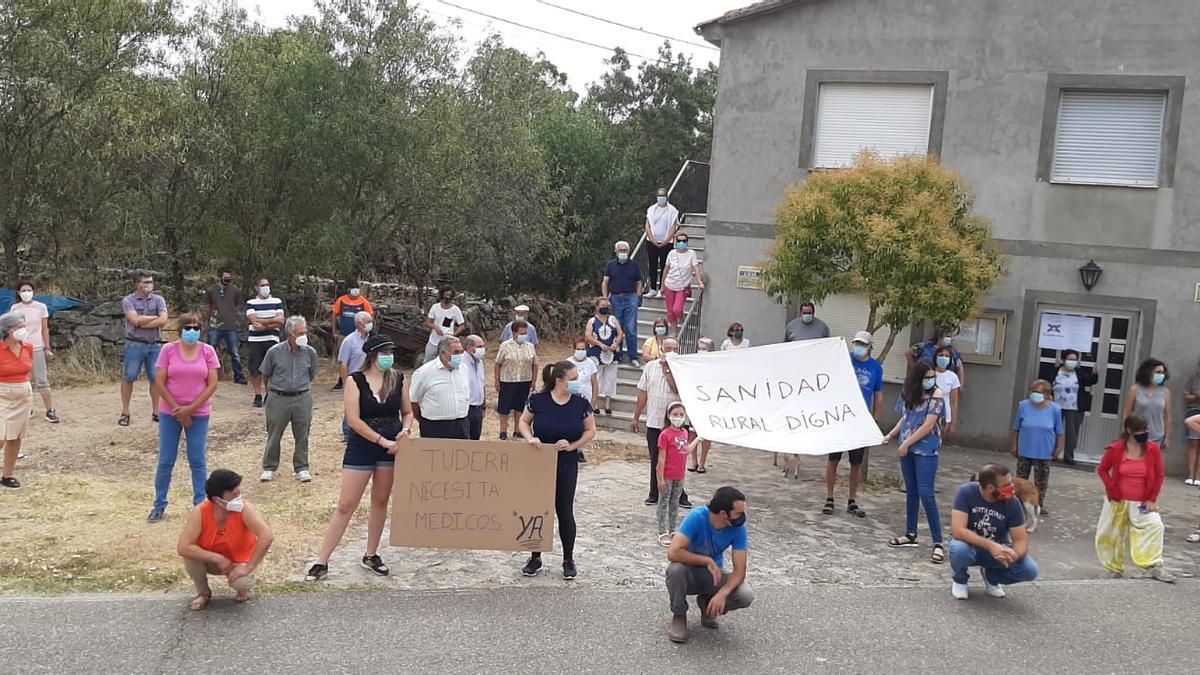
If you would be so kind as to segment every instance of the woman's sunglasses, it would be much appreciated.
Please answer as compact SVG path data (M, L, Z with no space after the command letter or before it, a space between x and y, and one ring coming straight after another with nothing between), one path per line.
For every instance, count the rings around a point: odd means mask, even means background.
M199 325L190 324L182 327L183 330L201 330L201 326Z

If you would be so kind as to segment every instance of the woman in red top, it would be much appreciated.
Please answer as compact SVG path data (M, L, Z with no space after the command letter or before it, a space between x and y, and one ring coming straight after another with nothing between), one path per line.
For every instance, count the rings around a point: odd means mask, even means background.
M0 333L3 337L3 345L0 349L0 424L3 428L0 442L4 449L3 466L0 475L0 485L10 488L20 488L20 483L14 476L17 459L26 434L31 411L32 393L30 378L33 366L33 346L25 340L28 334L23 315L10 312L0 315Z
M254 574L273 542L273 532L252 506L244 501L240 493L241 475L226 469L212 471L205 484L207 498L191 514L178 542L177 551L184 560L185 569L196 586L197 594L190 604L192 610L204 610L213 595L207 577L211 575L224 575L236 594L235 601L242 602L247 601L255 579Z
M1098 557L1105 569L1115 577L1123 577L1127 550L1137 566L1151 571L1154 578L1171 584L1175 578L1162 568L1162 556L1164 527L1158 509L1157 500L1164 481L1164 467L1161 449L1157 443L1149 440L1148 421L1137 414L1126 417L1122 438L1109 445L1101 462L1098 473L1105 486L1107 497L1098 523L1095 544Z

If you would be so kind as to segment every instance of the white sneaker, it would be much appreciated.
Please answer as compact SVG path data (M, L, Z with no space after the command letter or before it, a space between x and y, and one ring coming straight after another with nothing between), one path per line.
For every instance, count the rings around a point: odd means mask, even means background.
M987 582L986 587L986 591L989 596L996 598L1002 598L1006 597L1006 593L1001 585L993 585Z
M274 472L270 470L264 470L260 476L260 482L269 482L273 480L274 476Z
M1197 484L1196 481L1190 478L1188 478L1184 480L1184 484L1186 485L1193 486Z
M307 470L301 470L296 473L299 480L304 483L310 482L312 481L312 477L311 473Z
M952 582L952 595L955 599L962 600L968 599L969 595L968 586L964 583Z
M665 532L658 535L658 542L661 546L668 547L670 543L673 536L670 532Z

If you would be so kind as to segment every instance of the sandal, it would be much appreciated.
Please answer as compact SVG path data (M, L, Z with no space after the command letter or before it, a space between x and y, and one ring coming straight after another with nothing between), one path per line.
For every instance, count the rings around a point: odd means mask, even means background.
M157 413L153 413L151 417L153 423L158 423L159 421L159 414Z
M944 545L941 543L935 543L933 546L930 558L932 563L939 564L945 563L946 558L946 553Z
M822 514L827 515L832 515L835 509L834 502L833 498L827 498L822 509Z
M126 427L130 426L130 414L123 414L119 416L118 424L119 426Z
M204 594L198 594L193 598L189 604L189 608L193 611L202 611L207 607L211 599L211 592Z
M894 537L888 541L888 545L895 548L917 547L917 534L906 534L902 537Z
M690 466L686 468L688 472L696 472L698 471L698 467L694 466Z
M319 581L328 576L328 564L317 564L311 566L305 576L305 581Z
M1197 529L1196 531L1187 536L1186 541L1190 543L1196 543L1200 542L1200 529Z
M701 466L696 469L697 474L698 473L706 473L706 468L702 466Z
M847 513L859 518L865 518L867 513L854 501L848 501L847 508Z
M376 554L371 556L363 556L361 563L363 567L367 568L376 574L382 576L389 576L389 569L383 562L380 556Z

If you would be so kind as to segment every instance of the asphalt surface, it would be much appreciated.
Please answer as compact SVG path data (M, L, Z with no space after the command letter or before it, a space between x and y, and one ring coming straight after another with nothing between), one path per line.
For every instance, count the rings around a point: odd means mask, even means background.
M1196 605L1200 598L1200 583L1188 579L1172 586L1149 580L1040 582L1010 588L1006 600L987 598L976 581L969 601L952 600L947 585L851 587L811 585L757 589L753 607L726 616L716 632L700 628L695 611L691 612L692 642L682 646L666 641L666 591L542 588L447 592L393 591L345 591L262 598L241 606L219 596L205 613L187 611L184 596L150 596L0 599L0 671L15 673L52 672L174 673L255 672L323 673L338 672L802 672L905 673L912 672L1197 673Z

